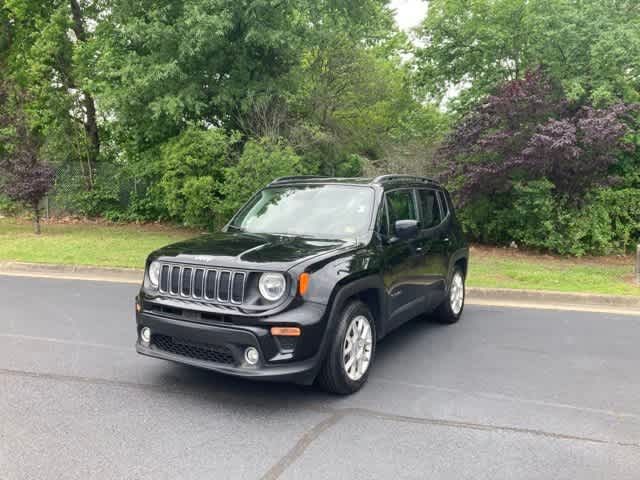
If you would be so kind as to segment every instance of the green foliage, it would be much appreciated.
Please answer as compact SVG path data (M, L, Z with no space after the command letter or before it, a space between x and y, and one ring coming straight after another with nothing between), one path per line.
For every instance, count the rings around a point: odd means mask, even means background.
M5 0L0 3L0 85L13 84L22 92L26 126L39 141L32 155L76 176L57 191L52 204L79 214L121 221L167 220L207 228L219 227L253 192L277 176L301 173L350 176L396 172L431 175L443 167L435 153L460 114L474 107L506 80L522 79L525 72L542 66L557 91L564 90L566 100L551 117L563 119L587 105L600 109L622 101L629 104L640 100L640 13L635 0L432 0L416 47L395 27L388 0L178 0L50 0ZM536 176L510 175L515 187L475 198L460 212L471 235L486 242L511 243L577 255L626 249L638 238L638 192L640 188L640 155L629 149L604 148L612 187L595 189L591 180L579 207L547 170ZM524 123L551 147L537 156L545 160L574 150L557 148L556 138L569 139L573 125L540 131L520 101L505 122L515 131ZM554 163L581 179L583 170L605 180L604 171L585 166L584 156L569 156ZM451 180L454 191L470 177L475 164L461 154L460 177ZM472 161L492 156L503 162L508 156L484 141ZM498 175L480 171L477 185L489 185ZM627 132L628 145L640 145L637 125ZM500 140L504 125L489 127L487 139ZM14 136L15 125L0 125L0 136ZM581 128L580 148L595 136ZM599 131L613 124L605 119L594 118ZM0 141L1 156L17 146ZM12 210L0 199L0 210ZM540 102L530 104L539 114Z
M386 46L363 49L358 45L361 40L344 31L331 31L318 33L322 40L317 47L311 47L305 52L300 65L294 72L298 79L299 87L295 94L292 107L297 113L311 120L319 128L306 151L321 151L319 170L325 174L334 175L351 152L376 160L385 155L385 146L392 141L390 133L399 122L402 115L416 107L417 103L411 94L408 73L400 64L399 59L389 57L385 52Z
M554 193L553 184L546 179L524 183L517 183L511 193L482 198L461 209L460 216L465 229L472 237L482 242L507 245L514 240L518 245L570 255L601 254L627 250L640 240L640 191L633 189L618 190L607 188L595 190L587 198L584 204L577 206L566 198L558 198Z
M525 71L542 65L559 81L564 85L570 98L576 102L587 101L598 107L619 101L634 102L640 100L640 88L637 80L640 73L640 11L635 0L586 0L578 2L567 0L480 0L471 2L458 0L434 0L429 2L429 13L424 23L421 35L425 45L417 54L422 86L430 93L442 97L453 83L463 89L463 93L455 102L463 111L504 81L521 78Z
M89 190L81 188L71 193L70 198L73 210L84 216L92 218L108 214L113 219L113 212L118 211L120 206L119 189L119 185L115 181L100 178L96 183L93 189Z
M253 140L246 143L237 164L225 169L224 178L224 183L221 188L221 196L222 200L218 202L218 210L221 217L225 221L257 191L274 179L278 177L293 175L298 175L306 173L301 159L291 148L270 139Z
M13 201L6 196L0 193L0 215L7 216L15 216L23 212L23 207L17 203Z
M640 189L636 188L625 188L623 189L603 189L597 192L596 201L603 206L606 211L609 218L611 229L613 233L613 248L617 250L628 251L633 251L634 246L640 242Z
M361 156L357 154L350 154L339 164L336 172L336 176L343 177L354 177L361 176L365 159Z
M74 24L71 5L77 0L55 0L44 2L33 0L5 0L0 16L7 19L5 33L9 41L3 42L4 50L0 50L0 59L4 59L4 66L0 60L0 76L10 79L26 92L25 105L29 127L42 138L43 142L40 152L43 159L54 164L76 161L86 166L84 172L86 185L91 186L91 173L99 151L99 136L95 116L89 112L88 107L96 109L83 80L78 74L81 67L76 54L86 39L79 39L75 30L82 27L96 13L93 2L80 2L79 25ZM94 135L89 134L87 129L90 123Z
M222 218L216 208L219 200L223 177L224 168L231 163L232 148L239 140L238 134L227 134L224 130L215 128L203 130L192 127L165 143L161 148L162 175L159 184L165 206L170 217L187 225L212 227L221 223Z

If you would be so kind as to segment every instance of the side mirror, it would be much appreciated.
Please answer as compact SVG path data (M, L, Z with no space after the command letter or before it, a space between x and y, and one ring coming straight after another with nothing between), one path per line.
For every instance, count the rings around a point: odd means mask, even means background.
M406 240L417 237L418 231L418 220L399 220L395 222L395 232L397 237L403 240Z

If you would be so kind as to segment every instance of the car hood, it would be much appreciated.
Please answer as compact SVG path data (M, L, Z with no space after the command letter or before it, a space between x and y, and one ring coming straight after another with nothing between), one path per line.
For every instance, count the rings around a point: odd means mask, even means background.
M161 248L152 254L152 258L164 261L231 268L284 271L305 260L331 252L350 248L356 245L355 241L348 240L326 239L276 235L223 232L212 234L207 234Z

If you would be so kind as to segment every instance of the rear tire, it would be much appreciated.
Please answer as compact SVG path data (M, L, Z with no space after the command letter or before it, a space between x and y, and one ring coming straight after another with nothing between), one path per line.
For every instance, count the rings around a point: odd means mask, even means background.
M464 309L464 302L466 297L465 282L465 276L461 267L456 266L452 275L446 299L438 306L434 313L435 320L443 324L452 324L457 322L460 318Z
M318 384L327 392L343 395L351 394L359 390L366 382L375 356L376 335L374 318L365 304L359 301L352 301L345 306L336 325L334 334L321 370L317 378Z

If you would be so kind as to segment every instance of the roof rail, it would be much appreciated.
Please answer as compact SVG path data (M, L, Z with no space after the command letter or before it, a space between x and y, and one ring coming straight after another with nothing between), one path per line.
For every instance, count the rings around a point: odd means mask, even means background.
M406 180L412 180L417 182L430 183L436 183L434 179L412 175L400 174L388 174L386 175L381 175L373 179L372 183L376 183L380 184L386 182L403 179Z
M286 176L277 178L273 180L270 184L274 184L283 182L285 181L301 179L317 179L328 178L330 177L315 175L300 175L298 176Z

